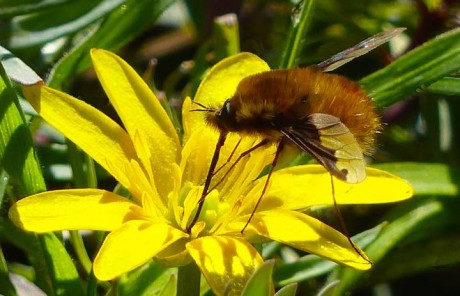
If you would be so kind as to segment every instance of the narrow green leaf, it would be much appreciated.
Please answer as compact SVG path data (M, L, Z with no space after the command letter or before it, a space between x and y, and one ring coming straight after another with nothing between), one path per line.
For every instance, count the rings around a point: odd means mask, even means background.
M411 183L414 188L415 195L432 195L457 196L459 192L460 176L460 168L449 165L437 163L418 163L408 162L406 163L389 163L372 165L375 167L387 171L403 178Z
M273 294L273 286L272 275L274 264L274 260L267 260L256 270L249 280L244 289L241 295L246 296L264 296Z
M155 295L161 295L161 292L165 295L176 295L177 269L175 268L166 268L151 260L150 262L137 269L126 274L121 277L118 283L118 295L123 296L136 295L140 296ZM174 293L168 294L164 294L166 291L170 291L173 288ZM200 274L199 269L198 271L198 277ZM173 287L170 287L173 282Z
M291 68L297 65L298 60L301 49L302 43L302 38L304 38L306 32L307 32L312 19L313 11L315 4L315 0L305 0L302 6L299 16L295 18L294 23L292 27L285 47L280 65L280 68L283 69Z
M0 64L0 156L2 169L9 175L9 180L16 197L22 197L46 190L46 188L39 164L35 156L32 137L23 115L15 92L3 67ZM9 230L10 241L14 241L25 249L27 254L31 257L31 261L37 271L40 285L48 294L52 291L58 295L64 294L69 295L82 295L81 283L75 267L70 257L67 253L63 245L59 242L54 234L40 235L27 234L19 231L8 221L4 221L3 225L10 225ZM11 236L11 232L18 233Z
M11 22L4 24L0 32L0 43L12 50L14 49L25 48L44 44L60 37L72 34L94 23L124 3L126 0L100 0L96 1L74 0L50 7L22 17L13 19Z
M414 207L409 209L397 219L391 222L388 226L384 228L381 234L365 251L368 256L374 263L376 265L404 238L411 234L419 224L426 220L442 213L444 208L441 202L434 200L429 200L417 205ZM357 286L359 282L367 278L371 271L364 272L340 266L328 280L330 282L340 278L341 283L333 289L331 295L343 295L351 291Z
M53 88L62 89L72 76L77 74L89 68L91 64L89 53L90 48L103 48L109 50L116 50L152 25L160 15L175 0L160 0L156 1L140 0L128 0L123 6L116 9L110 14L96 31L90 33L65 56L54 67L48 80L48 84Z
M282 288L275 293L275 296L295 296L296 294L297 289L297 285L296 283L292 283L292 284L287 285Z
M283 286L292 283L299 282L326 274L333 270L338 265L333 262L314 255L306 255L294 262L281 264L275 269L274 278L277 286ZM365 248L375 240L381 232L386 223L384 223L365 231L354 236L352 239L360 248Z
M51 276L54 281L54 288L56 295L73 295L77 296L84 295L84 290L79 278L79 275L69 255L64 247L53 233L41 235L41 239L40 241L43 249L45 250L44 255L50 269L49 271Z
M20 197L46 190L45 184L40 169L40 165L35 157L32 138L27 125L23 114L21 113L18 99L4 68L0 64L0 152L1 166L10 177L10 184L14 185L14 191L16 195Z
M382 264L376 266L372 271L370 280L374 282L380 282L387 281L422 272L438 267L453 265L460 263L460 252L458 252L460 245L460 239L457 234L443 237L437 237L423 243L423 248L420 243L414 245L406 246L403 250L399 250L389 253Z
M162 296L176 295L177 279L176 275L174 274L172 275L170 275L169 280L164 284L163 288L159 294L157 295ZM149 295L151 295L150 293Z
M8 50L0 46L0 61L4 68L9 78L14 81L24 85L33 85L42 81L42 79L27 65L23 61L16 57Z
M16 16L39 11L59 4L67 2L71 2L73 0L44 0L40 1L34 0L24 0L20 1L14 0L2 0L1 3L0 18L4 19L5 18Z
M239 53L240 49L239 36L239 29L237 16L234 14L227 14L222 16L218 17L214 20L214 32L213 34L216 51L216 59L220 60L226 57Z
M445 95L454 96L460 96L460 78L447 77L440 80L430 85L426 90L432 93Z
M401 57L391 64L384 68L362 79L360 82L379 107L385 107L402 100L415 93L417 90L429 85L459 70L460 68L460 27L440 35Z
M22 250L28 257L35 271L36 280L39 286L49 295L84 295L82 285L77 271L71 258L62 244L53 233L41 235L23 231L14 226L9 220L4 219L0 219L0 238L13 244Z

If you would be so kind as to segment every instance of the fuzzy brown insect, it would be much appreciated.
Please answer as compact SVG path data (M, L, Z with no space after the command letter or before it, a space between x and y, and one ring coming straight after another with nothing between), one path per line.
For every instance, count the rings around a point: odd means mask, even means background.
M370 153L374 144L376 134L381 128L380 120L375 107L371 100L358 84L342 76L324 73L333 70L357 57L362 55L382 44L401 32L404 28L396 28L373 36L317 65L293 69L268 71L249 76L240 81L233 96L224 102L222 107L213 107L203 106L208 124L219 130L220 136L204 187L203 195L199 202L197 213L189 228L191 228L198 218L203 203L208 192L212 176L218 160L220 149L224 144L226 135L232 131L242 135L256 135L263 139L259 144L247 151L245 155L264 145L274 144L278 146L265 186L260 197L259 202L264 193L273 169L284 145L294 145L310 154L333 175L343 181L350 183L360 183L366 176L363 154Z

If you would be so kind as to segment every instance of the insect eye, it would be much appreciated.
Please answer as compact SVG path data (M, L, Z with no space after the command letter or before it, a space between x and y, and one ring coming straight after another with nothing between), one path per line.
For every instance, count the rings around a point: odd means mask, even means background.
M227 118L231 112L230 100L228 100L223 104L223 106L220 110L220 114L218 115L222 118Z
M225 113L229 114L231 110L230 109L231 105L230 107L230 100L227 100L224 105L225 111Z
M234 130L235 119L235 115L233 113L234 111L232 107L231 108L231 103L230 99L226 101L225 102L222 107L219 111L218 116L218 124L220 128L228 131L233 130Z

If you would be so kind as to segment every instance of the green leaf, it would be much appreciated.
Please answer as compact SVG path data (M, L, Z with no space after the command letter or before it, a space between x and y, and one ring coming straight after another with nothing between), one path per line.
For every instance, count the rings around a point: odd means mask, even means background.
M175 274L171 274L173 275L170 275L169 280L164 284L163 288L158 295L161 296L163 296L176 295L177 285L177 277Z
M275 296L295 296L296 294L297 289L297 285L296 283L292 283L292 284L287 285L275 293Z
M421 243L413 244L392 252L387 255L384 261L373 269L370 277L370 281L375 282L382 282L397 279L406 276L426 271L433 270L433 268L458 264L460 261L460 252L458 252L460 245L460 238L455 233L454 235L432 238L424 242L421 248Z
M235 14L228 14L218 17L214 21L214 31L213 36L214 40L214 44L216 51L216 59L220 60L232 55L239 53L240 51L239 29L237 17Z
M277 286L281 286L314 278L328 273L338 266L336 263L324 259L315 255L306 255L291 263L282 263L275 269L274 278ZM364 248L373 242L381 232L386 223L384 223L356 235L352 239L360 248Z
M73 0L43 0L39 1L35 0L24 0L20 1L14 0L2 0L1 3L0 18L4 19L10 17L21 15L38 11L66 2L70 2Z
M9 184L13 186L13 191L17 197L22 197L46 190L44 180L40 170L40 166L35 156L32 137L23 115L15 92L3 67L0 64L0 119L0 156L2 169L9 175ZM82 295L83 290L75 267L69 255L54 234L38 235L20 232L7 220L1 224L9 226L8 234L10 237L9 241L15 241L17 245L22 247L31 258L32 263L37 271L37 276L42 287L48 294L52 291L58 295L64 294L69 295ZM10 235L15 231L16 235Z
M313 12L315 4L315 0L308 0L303 3L301 8L300 15L296 18L289 34L280 64L280 69L286 69L291 68L297 65L298 59L301 51L302 45L302 40L307 32L312 19Z
M137 269L126 274L121 277L118 284L118 296L129 295L140 295L138 296L146 295L168 295L176 295L176 280L177 268L166 268L151 260L150 262ZM167 291L171 291L171 285L173 282L173 293L169 294L163 294Z
M385 107L402 100L413 94L419 89L429 85L459 70L460 68L460 28L457 28L441 35L427 42L421 46L404 55L386 67L362 79L360 83L379 107Z
M28 257L35 271L36 280L40 288L44 290L49 295L84 295L82 285L75 267L72 260L66 251L66 249L53 233L41 235L37 235L33 233L22 231L16 227L8 220L4 219L0 219L0 238L13 244L22 250Z
M32 85L41 82L42 80L32 69L21 60L13 55L11 52L0 46L0 60L9 78L14 81L24 85Z
M258 296L256 295L264 296L273 294L273 286L272 275L274 264L274 260L267 260L256 270L247 283L241 295L246 296Z
M40 169L40 165L35 157L32 138L20 107L18 99L4 69L0 64L0 156L2 169L6 171L10 178L10 184L14 185L14 191L16 195L20 197L46 190L45 184Z
M47 250L43 254L48 265L49 271L48 269L49 274L53 280L53 284L56 295L73 295L77 296L84 295L84 290L77 271L72 260L64 247L54 234L53 233L40 235L40 240L43 250Z
M96 1L74 0L40 10L28 15L23 16L19 18L15 18L10 22L3 25L0 31L0 43L12 50L14 49L25 48L44 44L57 38L75 33L88 26L93 24L106 15L125 2L125 0L102 0Z
M415 195L432 195L457 196L459 192L460 176L460 168L449 165L437 163L418 163L409 162L405 163L395 163L375 164L374 167L387 171L403 178L412 184Z
M454 96L460 96L460 78L447 77L440 80L430 85L426 90L432 93L445 95Z
M48 80L48 85L54 88L62 89L67 81L75 75L89 68L91 64L89 53L90 48L102 48L113 51L121 47L151 26L160 15L175 0L160 0L156 1L140 0L131 0L126 2L123 6L116 9L108 16L98 29L91 33L77 45L65 56L59 61L53 69Z
M412 234L417 227L423 222L431 218L442 215L444 207L441 202L434 200L429 200L421 203L417 203L415 206L405 210L405 212L399 214L396 219L389 224L383 230L381 234L365 251L376 266L387 254L391 252L394 247L405 238ZM344 267L338 267L334 273L328 280L330 282L340 279L340 284L333 289L331 295L343 295L353 290L361 281L365 281L371 271L359 271Z

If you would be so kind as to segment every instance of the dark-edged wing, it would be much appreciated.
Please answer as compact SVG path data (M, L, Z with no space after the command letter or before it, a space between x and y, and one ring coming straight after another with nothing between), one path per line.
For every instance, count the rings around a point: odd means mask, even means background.
M330 58L316 65L324 72L332 71L356 58L365 54L379 46L385 43L389 40L402 32L406 28L395 28L377 34L366 39L354 46L338 53Z
M303 150L310 154L332 174L336 177L348 183L357 183L362 181L366 177L365 164L362 151L354 136L344 124L337 117L326 114L316 113L308 116L304 122L276 128L289 140Z

